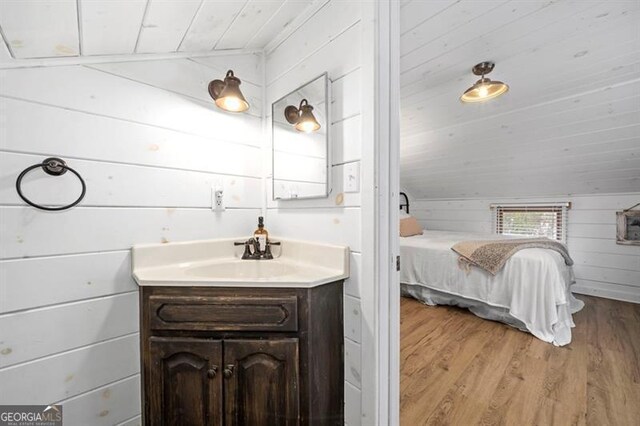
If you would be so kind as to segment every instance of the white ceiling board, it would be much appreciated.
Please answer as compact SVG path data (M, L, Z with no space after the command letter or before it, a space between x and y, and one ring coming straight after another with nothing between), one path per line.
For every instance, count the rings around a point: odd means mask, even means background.
M575 145L587 145L590 135L585 132L593 131L600 134L599 138L605 137L609 138L618 132L626 133L622 126L633 126L635 120L640 118L637 105L640 101L639 97L631 97L611 106L607 104L591 108L571 111L565 114L557 113L558 117L537 117L532 120L512 124L506 116L504 121L496 122L491 128L487 125L476 134L465 137L466 129L455 129L450 135L437 137L432 134L425 134L423 138L417 137L412 139L413 144L406 146L403 150L402 157L405 165L417 163L429 166L432 161L445 165L451 160L464 159L473 154L474 161L486 155L494 157L511 150L535 153L536 147L541 148L547 146L562 146L568 149ZM571 138L581 138L576 142L572 143ZM606 126L601 131L597 126ZM582 119L579 114L585 114ZM530 129L535 125L535 130ZM623 139L630 136L622 136Z
M538 89L538 95L554 94L561 97L560 92L574 94L582 90L587 91L593 88L626 80L623 76L636 72L640 61L640 53L634 40L626 40L615 43L620 47L621 53L614 56L609 48L604 47L599 50L591 50L589 54L577 58L572 49L563 54L567 58L553 57L554 52L562 53L562 46L558 44L549 49L532 51L523 55L516 55L501 62L489 77L497 80L508 81L510 86L520 91L545 87L544 91ZM403 94L403 108L416 108L434 98L443 95L451 97L451 93L460 93L476 81L477 77L467 69L439 80L435 85L413 92L408 91ZM522 96L519 101L530 101L534 98ZM567 64L564 68L558 66L561 59ZM536 67L531 67L530 63L536 63ZM576 66L581 67L577 73ZM515 82L514 78L521 80Z
M418 0L414 1L409 0L401 4L400 15L400 25L401 33L404 34L412 30L416 27L425 23L433 19L439 14L454 4L459 2L461 0L442 0L422 1Z
M562 42L569 38L574 37L586 43L593 39L595 31L602 27L613 28L612 21L626 18L630 10L624 3L616 2L595 3L583 2L573 7L568 3L555 3L551 6L540 9L539 13L529 16L526 21L519 21L513 24L505 25L499 31L491 32L458 47L452 46L445 52L435 55L433 49L428 49L418 55L413 53L405 58L414 62L425 62L417 68L412 68L413 63L404 63L402 70L402 94L414 93L425 87L436 87L453 75L474 77L470 72L470 68L478 62L489 59L501 64L505 61L521 55L531 54ZM466 27L460 31L473 31L478 25L482 31L485 26L474 22L470 29ZM524 68L530 69L533 62L529 60ZM495 70L494 74L500 72L501 67ZM634 28L627 26L627 32ZM539 19L535 15L545 15ZM579 10L586 7L585 11Z
M437 129L403 138L403 151L411 154L432 152L442 147L445 151L454 148L467 149L472 145L486 144L485 149L493 143L497 143L504 139L527 137L534 129L540 136L549 129L555 129L558 125L567 126L588 121L611 119L617 115L624 114L640 109L640 80L607 90L605 89L580 96L552 103L522 109L499 113L490 119L484 119L462 123L454 127ZM548 130L551 137L559 137L553 130Z
M146 0L111 1L107 0L79 0L82 33L83 55L129 54L134 51L147 2Z
M602 163L586 163L588 169L580 165L566 164L560 167L556 165L551 165L536 169L530 169L523 173L518 173L515 179L503 180L505 170L497 170L480 172L471 174L455 172L449 175L442 176L438 174L417 177L401 175L407 183L413 182L432 181L441 184L462 184L472 187L477 184L481 190L483 185L492 185L516 181L526 184L526 189L535 186L539 180L544 182L551 178L565 182L578 182L588 179L640 179L637 172L640 167L640 158L618 160ZM573 193L573 191L560 191L564 193ZM509 167L505 171L515 171Z
M603 179L590 177L576 181L567 182L562 186L558 186L557 181L563 176L545 176L533 180L533 185L523 179L495 182L478 186L471 185L467 182L458 183L440 182L429 180L407 184L411 189L412 196L418 199L439 198L452 198L451 194L455 194L455 198L461 198L492 197L501 198L513 196L537 197L558 195L626 193L635 192L640 184L640 178Z
M29 58L34 66L60 63L52 58L68 56L90 57L90 61L116 56L144 54L147 60L151 54L164 55L194 54L200 56L212 50L260 50L286 37L292 28L302 24L325 0L0 0L0 31L9 47L9 51L18 61L3 59L0 51L0 63L9 63L17 67L30 66Z
M284 3L284 0L270 1L272 0L250 0L236 18L231 26L218 42L215 47L217 49L235 49L244 48L252 38L276 13Z
M245 1L223 1L205 0L180 46L179 51L192 51L211 50L234 21L246 3Z
M636 190L640 184L640 25L640 3L636 1L510 1L495 5L492 13L483 13L482 8L463 0L439 8L431 5L423 20L413 17L413 29L402 28L401 91L401 184L416 197L523 196L577 193L621 192ZM495 60L497 69L488 77L509 83L510 91L500 98L481 104L462 104L459 95L478 78L469 69L482 60ZM406 3L402 11L428 7L415 0Z
M407 105L402 116L405 121L405 126L402 130L404 135L408 135L441 128L458 127L463 123L495 118L497 114L502 114L522 109L526 110L534 105L538 105L542 108L553 109L554 105L548 105L560 99L571 98L573 102L590 104L594 90L613 88L618 82L632 81L640 77L640 63L634 63L620 69L620 72L604 72L590 79L582 78L564 87L557 82L537 81L536 79L518 78L514 75L507 80L511 86L511 91L491 103L477 104L462 104L456 95L462 93L466 85L457 84L447 85L452 89L447 93L442 93L432 97L423 103L416 105Z
M508 152L515 151L519 152L528 151L532 154L536 154L536 146L540 150L549 146L560 146L567 150L584 145L588 145L592 133L598 134L601 142L616 143L620 137L613 136L620 132L625 135L622 139L633 137L638 135L626 135L626 126L637 132L637 126L640 121L640 112L636 110L617 114L607 114L603 117L593 118L586 117L583 121L575 121L564 124L557 124L546 127L532 127L545 119L539 119L537 123L530 123L514 130L508 125L497 125L493 130L494 136L480 136L477 141L472 137L467 138L466 142L446 144L446 138L437 139L425 137L422 144L429 149L421 149L421 145L416 145L403 149L403 168L422 170L429 162L439 159L443 162L454 161L458 158L461 163L469 164L479 157L495 155L499 156L500 152Z
M404 51L412 51L401 58L402 87L421 80L430 80L435 72L449 72L449 68L459 66L453 70L460 69L461 62L467 70L476 63L489 59L498 62L516 51L510 50L501 56L500 51L509 50L512 42L535 31L540 39L534 45L526 44L527 49L544 43L546 31L539 31L554 21L561 20L561 17L572 17L579 13L581 8L593 6L591 2L572 3L568 1L548 4L540 1L518 2L516 9L508 3L496 8L491 15L491 19L475 20L453 32L433 36L433 41L419 47L415 46L404 47ZM457 3L454 7L462 7L467 3ZM551 39L558 41L557 35L551 35ZM561 23L563 30L567 28L565 23ZM403 38L401 45L405 44ZM487 54L491 55L488 59Z
M149 53L172 52L177 50L185 35L189 29L203 0L149 0L138 42L136 49L136 53Z
M532 155L532 153L520 154L520 151L514 150L506 155L489 158L475 158L471 161L445 166L438 164L428 167L428 171L421 171L417 170L404 172L403 177L408 178L436 177L442 179L460 177L460 173L455 166L464 166L465 170L464 176L467 178L502 173L501 169L507 167L516 170L530 170L537 174L542 170L547 169L552 171L567 170L567 165L572 163L581 163L577 166L581 170L583 165L589 165L591 171L597 166L608 168L609 163L614 162L622 164L629 162L637 163L640 159L633 156L635 147L632 143L638 143L640 138L630 139L627 144L621 144L624 148L614 149L611 145L596 147L590 146L586 149L580 149L576 151L566 152L564 148L538 151L540 155Z
M533 105L544 105L562 98L582 97L575 102L591 102L591 95L581 96L582 92L588 94L596 90L614 86L620 82L628 81L640 78L640 51L618 57L613 61L605 61L607 66L597 70L595 74L582 73L587 65L587 57L574 58L573 49L564 54L576 63L549 60L552 67L540 66L544 69L537 75L518 66L511 66L508 61L502 62L504 73L495 76L511 85L510 92L492 102L480 104L462 104L457 97L476 79L468 81L458 79L442 85L433 91L426 91L403 103L403 112L404 126L402 131L405 135L452 126L460 126L461 123L494 117L498 114L529 107ZM629 43L615 43L622 49L631 48L634 42ZM602 54L606 56L609 49L606 42L603 46ZM559 44L550 49L559 53ZM593 56L598 64L596 51ZM416 104L411 102L420 99ZM552 68L556 65L558 71ZM544 56L539 53L536 57Z
M44 0L34 1L2 0L0 4L0 24L7 42L11 47L15 58L31 58L69 56L77 56L79 52L79 42L76 0Z
M423 22L416 27L402 34L403 41L400 51L401 58L418 49L453 31L457 28L467 25L474 21L483 22L490 18L495 9L506 4L506 0L487 0L483 1L471 1L461 2L454 7L449 7L443 10L431 19Z
M264 26L256 33L252 37L245 47L248 48L260 48L265 46L278 34L285 30L292 22L298 16L312 4L312 0L286 0L280 8Z

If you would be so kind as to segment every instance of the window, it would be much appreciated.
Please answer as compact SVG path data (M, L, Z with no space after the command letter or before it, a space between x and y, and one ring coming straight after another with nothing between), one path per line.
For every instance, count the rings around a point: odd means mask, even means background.
M566 243L567 211L570 207L570 203L551 203L549 204L529 204L525 205L507 204L493 205L491 206L495 213L495 230L497 234L514 236L545 237Z

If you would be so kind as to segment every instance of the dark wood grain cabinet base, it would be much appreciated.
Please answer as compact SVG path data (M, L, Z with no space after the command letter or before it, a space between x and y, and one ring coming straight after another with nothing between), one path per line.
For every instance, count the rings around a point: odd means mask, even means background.
M204 287L141 287L141 342L143 385L144 425L224 426L321 425L343 425L344 384L343 367L343 320L342 281L307 289Z

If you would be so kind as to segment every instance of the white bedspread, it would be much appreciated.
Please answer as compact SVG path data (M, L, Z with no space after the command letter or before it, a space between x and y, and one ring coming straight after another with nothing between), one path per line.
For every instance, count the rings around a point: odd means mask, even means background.
M510 315L523 323L532 334L542 340L559 345L569 344L571 340L572 314L583 308L583 303L572 296L569 287L574 282L572 268L566 265L561 255L555 251L540 249L526 249L518 252L508 260L505 266L495 277L477 267L472 267L469 275L458 266L458 255L450 249L456 243L461 241L509 238L504 236L440 231L425 231L424 235L404 238L400 242L402 263L400 283L416 286L426 287L437 291L506 309Z

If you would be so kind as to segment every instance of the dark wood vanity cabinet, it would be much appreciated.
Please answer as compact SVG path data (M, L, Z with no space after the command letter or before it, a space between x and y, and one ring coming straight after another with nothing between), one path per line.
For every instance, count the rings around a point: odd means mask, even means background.
M192 287L141 287L141 338L143 389L143 413L145 425L216 425L235 426L288 425L343 425L343 324L342 281L306 289Z
M166 337L151 337L148 343L150 368L145 379L145 403L149 408L146 420L146 424L187 425L222 425L223 393L222 372L219 371L223 358L221 341L200 339Z

